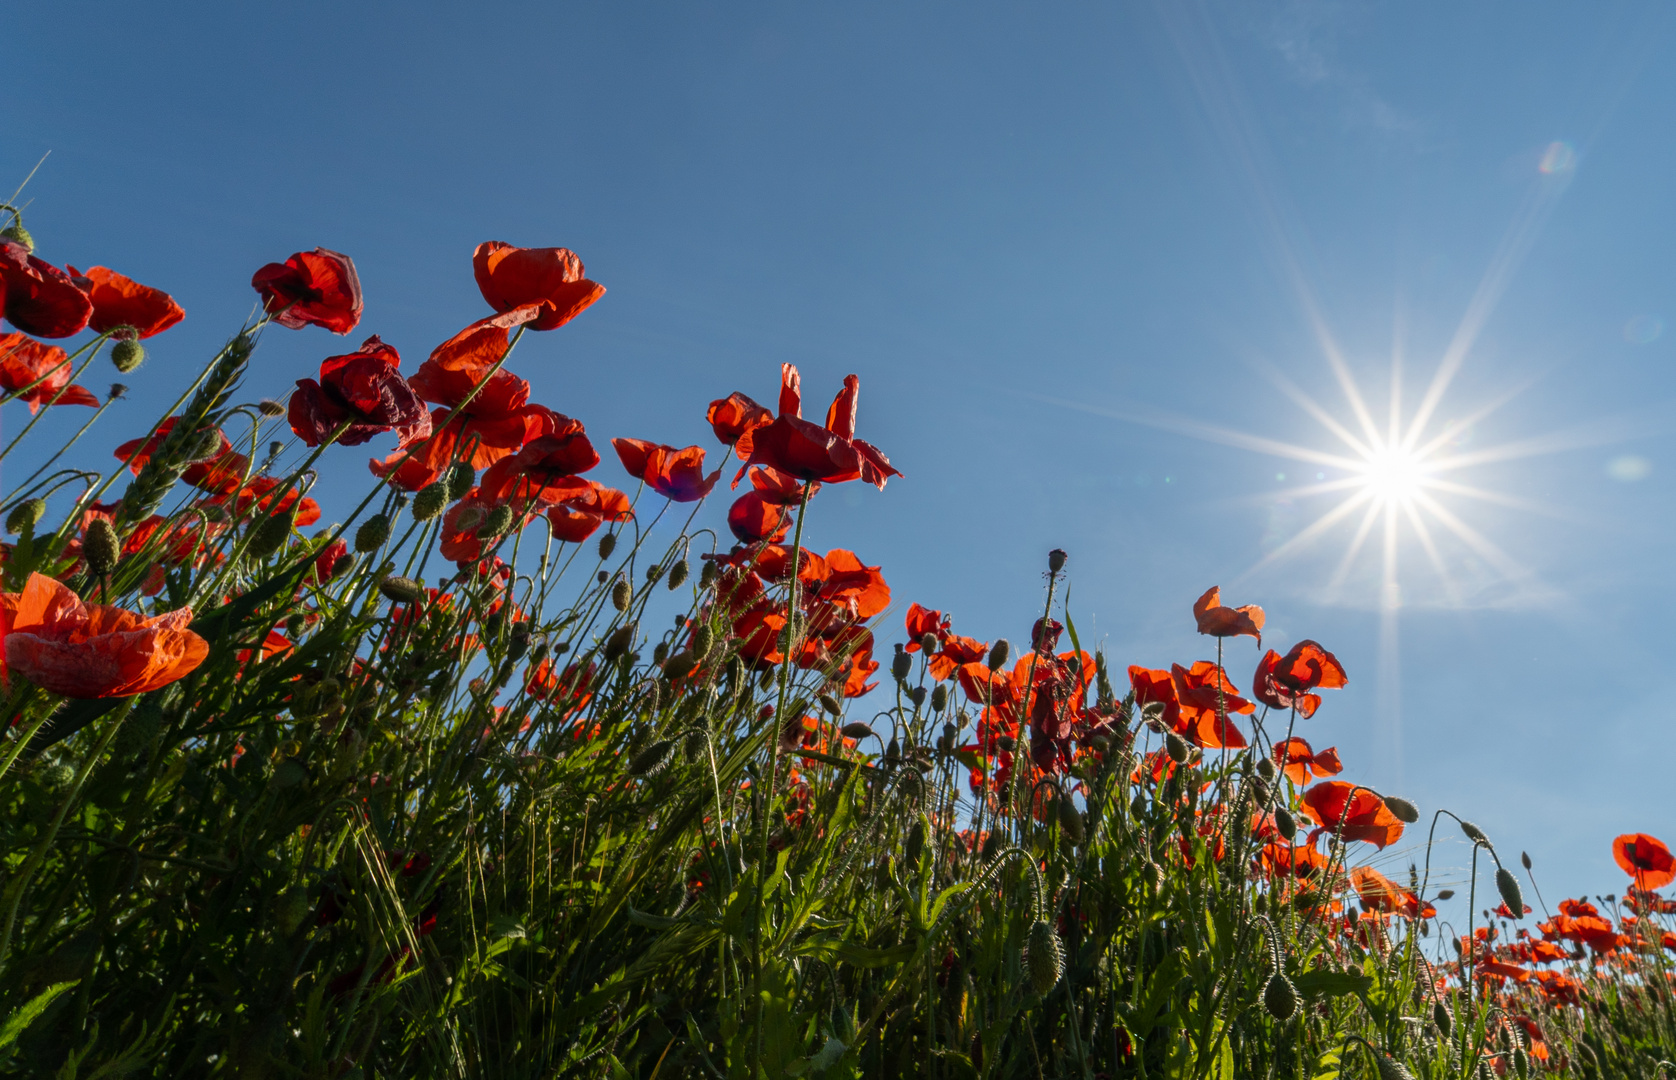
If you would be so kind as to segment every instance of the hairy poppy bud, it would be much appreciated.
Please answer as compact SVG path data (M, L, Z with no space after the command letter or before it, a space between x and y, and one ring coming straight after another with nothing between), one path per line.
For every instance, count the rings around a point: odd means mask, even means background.
M1264 781L1273 782L1278 774L1277 768L1273 760L1267 757L1262 757L1257 760L1255 771Z
M875 734L870 726L862 722L854 722L845 725L840 729L843 736L850 739L859 740L871 737Z
M1173 731L1168 731L1165 736L1166 751L1171 760L1178 764L1186 763L1190 752L1189 744L1177 733Z
M666 641L661 641L654 647L653 654L653 663L661 667L669 655L669 643Z
M608 663L614 662L627 653L632 644L637 630L636 623L629 623L619 628L609 636L603 650L603 658Z
M921 636L919 643L922 650L928 655L936 652L939 644L938 640L935 633L927 632Z
M991 832L984 837L980 850L980 857L985 861L992 860L1001 849L1002 839L999 833Z
M1082 816L1069 797L1061 795L1058 800L1058 818L1061 829L1074 845L1081 845L1085 836L1085 828Z
M634 756L628 766L629 774L635 776L647 776L654 775L668 763L675 743L670 738L655 742Z
M661 576L663 571L661 565L653 564L646 569L646 580L648 584L655 584Z
M425 486L416 495L412 508L413 517L418 521L428 521L441 513L448 501L448 489L445 483L438 481Z
M627 611L632 602L633 595L631 586L626 578L622 576L618 576L611 589L611 601L616 610L620 612Z
M482 526L477 530L476 535L480 538L490 538L502 536L512 528L514 514L510 505L502 504L496 506L491 510Z
M9 533L18 534L32 530L44 516L46 509L45 500L37 497L22 502L13 509L6 519L6 528Z
M1269 979L1264 990L1263 1001L1266 1011L1275 1019L1284 1021L1292 1017L1297 1007L1297 990L1282 972L1276 971Z
M389 518L382 514L375 514L370 517L357 529L354 539L354 549L357 553L366 554L374 552L381 548L389 539L391 530Z
M899 740L893 736L888 742L885 753L885 759L889 762L894 762L899 760L901 756L901 749Z
M1498 867L1495 877L1497 888L1505 904L1515 919L1523 918L1524 908L1521 889L1512 872L1502 867Z
M1142 865L1142 877L1152 891L1156 892L1161 885L1163 880L1162 868L1155 862L1150 859Z
M1411 802L1403 798L1392 796L1386 796L1383 800L1386 807L1399 821L1409 825L1419 820L1419 809Z
M1287 808L1280 807L1275 810L1274 815L1277 830L1284 839L1290 842L1295 838L1297 830L1296 820Z
M1475 843L1481 843L1486 846L1490 846L1486 836L1476 825L1470 822L1462 821L1460 825L1463 832L1467 838Z
M472 533L484 522L485 515L479 507L469 505L461 508L455 520L454 525L461 533Z
M145 351L138 340L120 340L112 346L110 357L113 364L120 373L128 374L138 367L145 357Z
M842 707L838 700L828 693L822 693L818 695L818 701L823 710L830 715L835 717L840 715L842 711Z
M461 462L452 466L446 475L449 496L451 501L456 501L466 496L471 490L475 483L476 475L472 467L468 464Z
M677 560L671 567L667 587L671 590L678 589L689 577L689 565L687 559L683 558Z
M35 247L32 236L28 230L24 228L18 220L14 219L14 223L0 230L0 237L14 242L22 246L27 251L32 253Z
M700 589L709 589L717 579L719 572L714 562L706 562L701 569L699 583Z
M299 612L287 616L285 623L287 634L293 638L301 634L307 625L307 617L303 614Z
M598 557L602 560L608 559L616 548L616 534L607 532L601 536L598 545Z
M677 680L685 677L692 672L697 662L692 653L687 651L683 651L674 654L663 665L664 676L671 680Z
M120 558L121 544L112 524L104 518L95 518L88 524L83 541L83 555L91 571L96 575L102 577L110 573Z
M1007 662L1010 652L1010 643L1005 639L998 639L991 648L987 658L987 666L993 670L1000 669Z
M1532 861L1528 853L1521 851L1521 861L1524 868L1529 872L1532 868Z
M1048 559L1050 574L1057 574L1063 569L1068 557L1067 553L1061 549L1054 549L1049 552Z
M258 410L261 415L268 418L275 418L285 415L287 407L272 399L262 399L258 404Z
M926 687L920 686L912 688L909 692L909 697L917 708L925 703L927 695Z
M1413 1074L1400 1062L1381 1051L1373 1050L1373 1054L1380 1080L1414 1080Z
M911 866L917 865L924 848L926 839L926 829L923 819L916 818L908 833L904 854L904 861Z
M1260 805L1265 804L1269 797L1269 786L1261 777L1255 776L1247 780L1247 789L1254 803Z
M948 699L948 688L942 684L938 684L931 692L931 707L934 712L942 712L946 706Z
M1010 753L1014 751L1016 747L1016 740L1010 736L1003 735L996 738L996 744L999 749L1004 752Z
M393 602L404 603L415 603L423 599L426 595L424 587L419 581L411 578L392 574L383 578L378 585L380 593Z
M265 518L254 528L246 548L246 552L251 558L262 559L272 555L283 548L290 536L294 520L295 505L291 511L278 513Z
M714 642L714 631L708 623L702 623L694 631L691 648L695 658L702 659L709 654Z
M1526 1080L1529 1074L1529 1058L1524 1048L1522 1046L1515 1048L1512 1055L1516 1074L1522 1080Z
M1053 928L1044 920L1036 920L1029 932L1026 958L1031 986L1039 996L1045 996L1057 985L1063 975L1064 961L1062 949Z

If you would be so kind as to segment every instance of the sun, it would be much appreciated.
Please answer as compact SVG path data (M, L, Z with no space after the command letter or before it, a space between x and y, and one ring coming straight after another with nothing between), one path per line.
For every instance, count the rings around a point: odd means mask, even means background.
M1426 485L1429 470L1426 457L1401 445L1390 445L1375 448L1365 454L1365 463L1360 470L1362 486L1375 502L1384 506L1401 506L1410 504Z

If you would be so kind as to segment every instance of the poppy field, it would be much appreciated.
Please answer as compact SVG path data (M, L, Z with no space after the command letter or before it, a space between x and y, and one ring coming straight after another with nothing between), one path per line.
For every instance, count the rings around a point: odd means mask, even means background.
M1675 1055L1676 859L1656 836L1603 837L1626 874L1601 897L1544 895L1516 838L1485 837L1463 805L1427 808L1350 781L1321 721L1356 668L1316 641L1267 642L1262 608L1184 596L1207 655L1155 671L1088 649L1064 600L1074 559L1044 552L1042 607L1019 614L1016 641L965 636L937 610L892 594L882 554L844 549L845 511L821 493L833 485L911 483L865 435L858 378L807 391L795 366L764 367L762 385L695 403L717 441L688 447L591 433L515 374L525 334L560 332L604 294L571 250L482 243L469 259L485 305L417 363L362 325L362 285L350 256L316 247L253 270L259 314L198 368L151 363L144 376L179 393L169 412L135 425L94 382L134 372L184 312L165 291L104 267L59 266L10 206L0 210L0 379L6 424L0 660L7 725L0 766L0 1075L27 1077L556 1077L1299 1078L1658 1077ZM322 357L316 377L273 386L253 359L268 334L312 334ZM361 469L366 493L357 505L321 506L319 473ZM1471 866L1440 887L1432 850L1443 837L1467 841ZM87 418L62 445L36 445L36 422L58 409ZM68 445L98 448L102 469L64 465ZM1373 865L1394 844L1418 853L1405 869Z

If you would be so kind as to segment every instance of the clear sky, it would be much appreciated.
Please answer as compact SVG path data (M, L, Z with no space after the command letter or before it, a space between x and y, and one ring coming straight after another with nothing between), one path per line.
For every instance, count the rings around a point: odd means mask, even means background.
M1125 666L1212 657L1188 610L1207 585L1268 610L1267 644L1313 637L1337 653L1352 679L1299 734L1340 748L1350 777L1477 820L1508 855L1529 849L1547 896L1622 889L1609 840L1639 829L1676 841L1671 710L1676 323L1676 82L1671 25L1659 5L1334 3L292 4L10 4L0 183L8 192L50 151L28 188L27 223L51 262L107 265L173 292L188 318L154 342L133 394L89 439L90 455L138 433L250 310L255 267L317 244L352 254L366 290L366 319L350 342L316 331L268 333L249 382L250 396L275 395L372 332L417 361L483 310L468 263L478 241L572 246L609 295L568 328L526 339L512 363L542 402L585 421L592 434L711 445L703 405L735 389L772 403L780 362L794 361L820 403L853 371L862 377L859 430L907 474L884 491L835 489L816 500L811 540L882 564L897 599L952 611L958 633L1022 640L1040 605L1046 549L1068 549L1079 629ZM1386 435L1394 385L1405 424L1426 403L1437 486L1388 513L1355 482L1357 454L1328 424L1365 446ZM363 483L364 447L332 454L326 517ZM1259 653L1241 638L1227 664L1243 690ZM1358 493L1365 500L1314 533L1312 523ZM1363 425L1332 362L1366 403ZM625 481L610 459L594 475Z

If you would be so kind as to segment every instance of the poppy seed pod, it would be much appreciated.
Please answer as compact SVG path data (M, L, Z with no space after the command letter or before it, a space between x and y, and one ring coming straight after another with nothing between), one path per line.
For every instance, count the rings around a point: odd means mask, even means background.
M598 543L598 557L602 560L608 559L615 550L616 534L608 532L602 535Z
M1465 821L1461 821L1460 825L1463 832L1467 838L1475 843L1481 843L1486 846L1490 846L1486 836L1475 824Z
M1524 869L1528 871L1532 870L1532 861L1528 853L1521 851L1521 861Z
M931 692L931 707L933 711L940 712L945 709L948 699L948 690L946 685L938 684Z
M0 238L12 241L20 245L28 252L33 253L35 246L30 232L22 226L19 221L14 220L14 223L0 230Z
M109 389L109 397L115 400L120 400L126 397L129 388L124 384L118 383L112 383Z
M13 509L6 519L6 528L9 533L18 534L32 530L44 516L46 509L45 500L37 497L22 502Z
M1445 1040L1450 1038L1452 1027L1452 1017L1446 1006L1440 1000L1433 1003L1432 1018L1440 1033Z
M1503 867L1498 867L1495 878L1498 891L1507 907L1515 919L1523 918L1524 908L1520 886L1512 872Z
M383 578L378 585L379 591L389 600L400 603L416 603L426 596L423 584L412 578L392 574Z
M611 601L616 610L620 612L626 611L632 602L633 595L631 586L625 577L618 576L611 588Z
M842 735L846 738L859 740L871 737L875 734L870 726L862 722L854 722L845 725L840 729Z
M911 672L912 664L912 657L903 650L899 643L892 659L892 676L899 681L905 680Z
M1452 899L1455 894L1454 890L1450 889L1445 889L1439 891L1436 895L1435 899L1442 901L1446 901Z
M377 551L389 540L391 530L389 518L382 514L375 514L370 517L357 529L354 539L354 549L357 553L366 554Z
M1276 971L1267 982L1263 995L1264 1008L1275 1019L1283 1021L1292 1018L1297 1006L1297 990L1282 972Z
M689 565L687 559L683 558L678 560L672 565L667 586L671 591L683 585L689 576Z
M1010 753L1014 751L1017 745L1016 740L1011 736L1003 735L996 738L996 744L999 749L1004 752Z
M88 524L83 541L83 554L91 571L98 576L106 576L115 566L121 554L121 543L111 523L103 518L95 518Z
M1057 985L1063 975L1064 961L1062 949L1053 928L1045 921L1037 920L1030 928L1026 956L1030 981L1033 989L1040 996L1045 996Z
M1255 768L1257 775L1267 782L1273 782L1278 774L1277 768L1273 760L1267 757L1258 758Z
M1187 742L1177 733L1173 731L1168 731L1165 736L1166 751L1171 760L1178 764L1186 763L1190 753L1190 748Z
M1006 664L1010 653L1010 644L1005 638L997 640L991 648L987 658L987 666L993 670L997 670Z
M698 659L702 659L708 655L714 643L714 631L708 623L699 625L694 631L691 648L693 655Z
M480 538L490 538L502 536L510 530L513 524L514 514L510 505L502 504L494 507L481 527L477 530L476 535Z
M419 491L415 497L412 508L413 517L418 521L428 521L441 513L448 501L448 490L445 483L438 481L427 485Z
M927 691L925 687L919 686L910 690L909 695L915 706L917 708L923 705L927 697Z
M630 775L641 777L655 775L668 763L675 745L673 739L664 739L653 743L637 754L631 759L627 770Z
M895 762L901 759L901 748L899 740L894 735L887 745L885 753L885 760L889 762Z
M484 521L485 516L480 507L468 505L461 508L453 525L462 533L473 533Z
M993 859L1001 849L1002 839L999 833L990 832L985 836L980 849L980 857L986 861Z
M1275 810L1274 815L1277 830L1284 839L1290 842L1295 838L1297 831L1296 820L1288 809L1284 807L1280 807Z
M1411 801L1402 798L1393 796L1386 796L1383 800L1386 808L1401 822L1405 824L1412 824L1419 820L1419 810Z
M919 642L921 649L928 654L936 652L939 644L938 640L935 633L927 632L921 635Z
M1067 553L1061 549L1054 549L1049 552L1048 560L1050 573L1057 574L1063 569L1068 557Z
M841 714L842 708L838 700L828 693L822 693L818 695L818 701L823 710L830 715L835 717Z
M127 374L139 366L145 357L145 351L137 339L117 341L112 347L110 357L113 365L120 373Z
M1415 1080L1413 1074L1400 1062L1381 1051L1374 1050L1373 1054L1380 1080Z
M653 654L653 663L661 667L669 655L669 643L666 641L661 641L654 647Z

